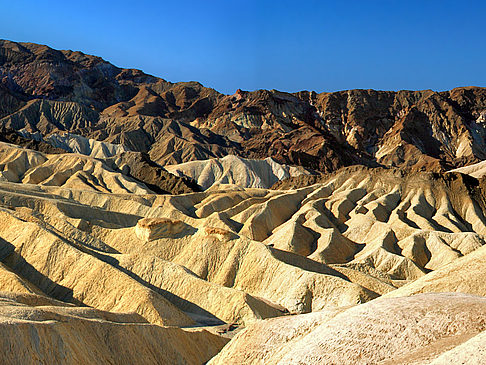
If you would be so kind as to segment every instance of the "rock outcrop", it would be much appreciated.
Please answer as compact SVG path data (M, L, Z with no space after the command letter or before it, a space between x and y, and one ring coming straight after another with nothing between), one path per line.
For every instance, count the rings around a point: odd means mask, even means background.
M39 133L56 146L71 149L74 142L52 137L66 132L89 139L122 146L127 150L148 153L153 161L161 165L224 157L231 154L245 158L260 159L271 157L280 164L296 165L324 172L333 171L343 166L358 164L370 166L394 166L414 170L442 171L486 159L484 152L486 93L485 88L467 87L441 92L428 90L391 92L368 90L353 90L319 94L305 91L292 94L271 90L248 92L239 90L233 95L223 95L196 82L174 84L134 69L121 69L97 57L70 51L58 51L42 45L0 41L0 97L2 101L0 112L0 125L27 134Z
M0 142L0 179L11 182L55 186L62 186L68 188L101 191L115 193L132 193L136 194L159 193L169 193L176 194L193 192L199 190L196 184L189 179L171 174L150 160L147 156L137 152L125 152L106 159L91 157L82 154L66 153L48 154L6 143Z
M366 364L486 362L484 351L474 349L485 340L486 289L484 264L486 252L486 183L482 159L486 159L486 88L466 87L443 92L351 90L329 93L238 90L234 95L223 95L196 82L172 83L136 70L118 68L100 58L73 51L58 51L42 45L0 41L0 325L4 335L0 339L4 363L206 363L234 338L210 363L217 364L246 363L305 363Z
M136 194L128 191L115 193L73 184L48 184L34 179L40 166L52 166L48 179L71 164L62 160L71 154L49 155L3 143L3 171L5 179L0 182L0 226L1 290L9 292L9 297L28 306L86 307L124 317L128 311L146 325L134 334L143 338L142 329L146 327L149 336L169 325L192 331L203 325L215 334L243 326L261 331L258 339L273 333L259 320L292 315L276 326L280 329L303 328L299 316L307 312L313 321L309 328L318 328L320 321L327 323L340 313L360 323L377 323L373 316L380 316L379 297L406 297L413 294L444 291L485 295L486 286L481 279L486 227L484 190L479 181L462 173L408 173L395 169L347 168L319 177L316 184L288 190L247 188L222 184L206 191L179 195ZM454 296L430 300L430 310L448 314L447 320L438 320L437 328L454 328L454 347L484 330L466 323L462 328L443 301L477 317L475 299ZM432 340L401 344L418 356L430 355L435 345L450 340L427 335L434 324L412 327L420 314L413 299L386 304L404 313L406 307L412 317L398 318L396 322ZM294 352L285 349L295 348L291 339L280 339L281 343L265 350L272 361L282 354L286 361L314 361L299 338ZM238 336L216 361L226 361L229 356L259 356L260 349L247 353ZM376 355L363 348L370 360L402 359L386 337ZM213 343L225 344L215 337L201 335L199 347L219 350ZM319 341L332 335L340 343L350 339L337 331L309 335ZM317 355L327 360L342 356L336 348L328 347ZM106 182L115 172L96 168L96 180ZM112 330L112 324L101 321L89 333ZM209 352L181 355L207 362ZM77 158L102 164L101 159L73 154ZM417 347L431 344L422 355ZM42 354L50 348L48 343L42 342ZM56 336L46 329L42 336ZM85 330L70 326L72 333ZM439 353L448 356L449 347Z
M165 165L164 168L171 173L181 177L186 177L196 181L199 186L204 190L221 184L233 184L238 185L244 188L269 188L279 181L295 176L306 175L312 175L312 172L300 167L283 165L276 162L271 158L267 158L263 160L253 160L241 158L237 156L230 155L219 159L214 159L188 162L175 165Z
M246 189L223 185L205 192L175 196L165 195L122 193L114 194L93 189L81 189L64 185L0 183L4 225L0 233L7 251L3 261L9 269L25 278L54 299L86 304L102 310L118 311L133 310L154 323L188 324L195 320L204 323L231 323L246 324L261 318L323 310L362 303L387 293L397 293L458 262L481 252L485 234L483 193L465 175L424 173L404 174L398 170L376 170L364 168L349 168L323 177L320 184L293 190ZM101 295L97 282L107 287L114 285L111 296ZM32 163L43 164L43 155L26 154ZM122 292L137 293L137 301L119 298ZM106 172L100 171L99 181L108 181ZM90 266L90 275L81 268Z
M478 179L483 178L486 174L486 161L482 161L477 163L450 170L450 172L454 172L466 174Z
M485 361L484 352L473 348L474 344L481 344L486 329L485 322L486 298L460 294L424 294L405 298L381 299L348 309L336 310L262 321L250 326L239 334L213 359L209 362L211 365L249 363L264 364L314 364L318 363L333 364L429 364L460 363L465 360L469 360L481 362Z
M0 327L3 334L0 340L0 348L7 349L2 356L2 364L28 364L45 363L68 364L97 364L101 363L122 364L132 363L145 364L163 363L168 364L199 364L210 359L223 347L227 340L203 330L187 331L179 328L151 325L135 314L118 314L96 310L91 308L37 303L25 303L24 298L0 292Z

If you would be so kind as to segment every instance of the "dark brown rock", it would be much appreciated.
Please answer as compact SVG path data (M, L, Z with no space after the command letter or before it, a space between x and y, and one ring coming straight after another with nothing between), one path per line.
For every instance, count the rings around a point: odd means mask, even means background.
M162 194L181 194L201 191L195 182L188 178L176 176L166 171L160 166L153 162L147 154L138 152L125 152L121 154L105 160L109 163L116 166L123 173L145 184L148 188L157 193Z
M58 51L41 45L0 41L0 124L14 130L26 129L30 132L38 131L44 135L64 131L107 142L124 144L130 150L147 153L157 164L176 163L218 157L233 154L248 158L272 158L281 163L300 165L323 172L333 171L343 166L354 165L401 167L413 171L441 171L486 159L486 88L465 87L443 92L425 91L398 91L352 90L329 93L301 92L292 94L271 90L244 91L239 89L234 95L223 95L196 82L171 83L136 70L118 68L100 58L73 51Z

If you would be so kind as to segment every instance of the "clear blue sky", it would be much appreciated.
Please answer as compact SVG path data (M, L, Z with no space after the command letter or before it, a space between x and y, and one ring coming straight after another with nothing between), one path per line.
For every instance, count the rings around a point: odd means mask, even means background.
M412 0L311 1L223 0L175 1L97 1L1 0L0 38L46 44L54 48L78 50L100 56L118 66L136 68L174 82L194 80L225 93L232 93L238 88L248 90L261 89L333 91L356 88L369 88L385 90L414 89L444 90L465 85L486 86L486 1Z

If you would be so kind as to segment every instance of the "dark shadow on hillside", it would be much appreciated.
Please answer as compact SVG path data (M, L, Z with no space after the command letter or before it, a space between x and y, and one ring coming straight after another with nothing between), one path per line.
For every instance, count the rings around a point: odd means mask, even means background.
M316 273L335 276L349 281L349 278L345 275L327 265L321 263L300 255L290 252L277 249L273 247L269 247L273 256L280 261L292 266L297 267L303 270Z
M0 261L6 265L11 270L15 273L40 289L45 294L53 298L67 303L71 303L80 306L85 306L82 302L74 298L72 289L60 285L50 279L36 269L30 264L19 254L15 250L15 246L0 237Z

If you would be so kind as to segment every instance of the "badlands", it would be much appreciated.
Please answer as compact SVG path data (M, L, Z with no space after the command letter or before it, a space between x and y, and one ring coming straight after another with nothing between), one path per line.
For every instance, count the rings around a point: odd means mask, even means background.
M486 362L486 179L485 175L486 89L461 88L446 92L416 91L385 92L358 90L319 94L306 92L292 94L264 90L223 95L196 83L171 83L135 70L120 69L97 57L70 51L59 51L40 45L0 41L0 310L2 363L11 364L316 364L477 364Z
M479 362L485 355L475 351L486 328L485 240L486 228L484 186L480 180L458 173L439 174L421 172L406 174L400 170L352 167L319 177L319 182L307 186L304 175L280 182L274 189L246 188L233 184L218 184L205 191L177 195L155 194L136 180L110 169L102 161L78 154L46 154L1 142L0 251L2 261L1 304L4 348L15 348L25 362L96 363L96 359L114 363L203 363L217 354L234 334L238 334L211 363L376 363L380 361L407 362L410 355L420 363L443 358L453 363L466 355Z

